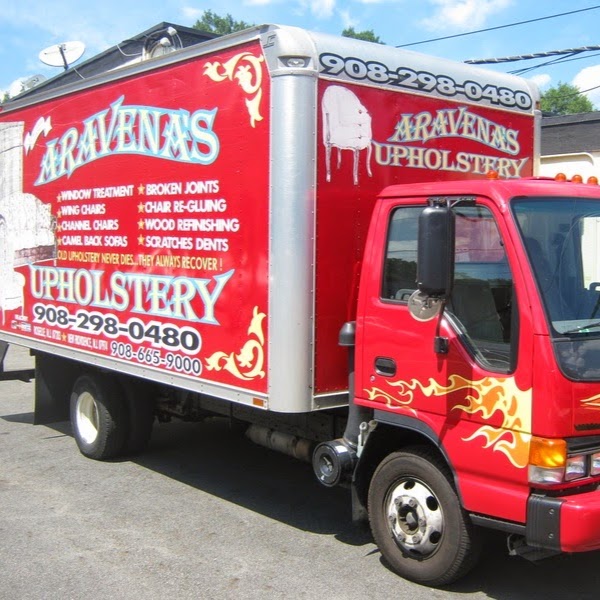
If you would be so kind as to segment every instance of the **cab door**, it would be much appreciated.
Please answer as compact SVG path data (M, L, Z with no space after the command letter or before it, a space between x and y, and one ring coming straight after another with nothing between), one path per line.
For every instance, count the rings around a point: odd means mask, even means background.
M441 318L418 321L409 312L410 297L416 289L418 218L426 204L426 198L416 198L412 201L387 199L380 204L376 224L370 235L362 275L357 324L356 402L374 408L376 420L417 432L438 446L457 474L465 506L474 509L485 501L492 515L524 522L528 492L527 471L532 414L530 361L525 360L520 370L517 364L519 337L517 299L512 271L506 251L508 234L490 202L483 199L464 207L459 204L452 208L456 218L456 243L454 287ZM436 345L436 337L445 343Z
M418 219L425 206L422 199L414 204L397 206L390 202L381 202L377 218L377 230L370 238L371 244L365 257L367 268L363 267L357 325L357 346L360 359L356 374L356 394L360 402L386 410L396 411L403 408L411 412L415 391L411 386L413 380L423 380L438 376L444 378L447 360L441 360L432 352L437 325L436 320L417 321L409 314L408 301L416 290Z

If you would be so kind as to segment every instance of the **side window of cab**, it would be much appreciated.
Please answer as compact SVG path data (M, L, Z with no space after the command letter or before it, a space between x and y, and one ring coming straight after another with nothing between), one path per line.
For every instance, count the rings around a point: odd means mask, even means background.
M454 286L446 307L446 315L459 334L462 343L481 366L490 370L505 373L513 370L515 362L517 312L514 297L513 279L501 237L492 213L483 206L462 206L454 208L456 229ZM388 228L381 294L382 301L405 304L416 289L418 233L418 220L424 206L398 207L392 212Z
M383 300L402 302L407 302L410 296L416 289L417 258L418 218L424 207L400 207L393 211L388 228L384 269L381 296Z
M457 327L466 346L482 366L495 371L508 372L514 363L514 344L516 320L513 279L501 237L492 214L487 208L480 206L457 207L454 210L456 218L456 240L454 285L446 310L452 322Z

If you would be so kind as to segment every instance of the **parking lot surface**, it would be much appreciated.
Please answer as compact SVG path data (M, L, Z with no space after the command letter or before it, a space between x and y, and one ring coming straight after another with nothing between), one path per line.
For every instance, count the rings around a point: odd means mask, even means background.
M444 590L434 590L403 581L385 567L367 529L356 528L351 522L348 491L324 488L315 480L309 465L256 446L215 418L199 424L177 423L156 425L148 451L132 460L97 462L84 458L77 450L67 421L49 426L33 426L34 382L0 381L0 600L51 599L271 599L408 599L415 600L460 598L597 600L600 593L600 553L557 557L535 564L507 555L501 535L489 534L481 564L464 580ZM33 365L26 351L11 347L4 368L21 369Z

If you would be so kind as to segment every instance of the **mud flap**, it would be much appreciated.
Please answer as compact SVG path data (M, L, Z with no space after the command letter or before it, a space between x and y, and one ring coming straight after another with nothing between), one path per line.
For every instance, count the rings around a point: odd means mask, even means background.
M35 354L35 403L34 424L46 424L69 420L70 416L70 396L72 385L79 371L77 364L70 360L46 354Z

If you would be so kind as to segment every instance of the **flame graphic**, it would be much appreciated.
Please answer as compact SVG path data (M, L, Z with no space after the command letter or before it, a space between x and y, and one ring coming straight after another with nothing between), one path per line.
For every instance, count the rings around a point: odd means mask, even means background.
M585 406L585 407L594 408L600 408L600 395L595 395L595 396L585 399L581 399L581 404Z
M498 412L502 417L502 423L499 427L483 425L463 441L470 442L481 436L484 440L484 447L503 453L516 468L525 468L528 462L531 433L531 390L520 390L512 377L503 378L487 377L474 381L455 374L449 377L448 385L441 385L431 377L426 385L418 380L389 382L389 387L397 388L393 394L376 387L366 391L369 400L383 399L387 407L391 409L402 407L417 413L412 406L417 391L427 397L442 397L458 391L467 391L463 401L454 405L451 410L458 410L470 415L478 415L485 421L489 420Z

